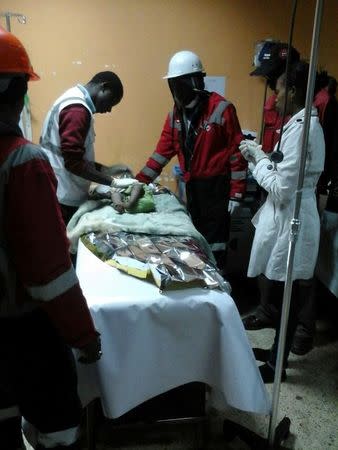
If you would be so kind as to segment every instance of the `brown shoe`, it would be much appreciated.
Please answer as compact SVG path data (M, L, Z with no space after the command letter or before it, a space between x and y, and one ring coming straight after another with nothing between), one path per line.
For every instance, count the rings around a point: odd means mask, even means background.
M242 320L244 327L247 330L258 330L268 328L275 328L273 322L269 321L268 320L264 321L260 319L253 314L246 317Z

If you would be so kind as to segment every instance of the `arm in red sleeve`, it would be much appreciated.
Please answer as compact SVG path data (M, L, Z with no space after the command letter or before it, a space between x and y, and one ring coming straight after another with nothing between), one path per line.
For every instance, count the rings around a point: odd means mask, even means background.
M38 147L31 145L26 145L19 150L16 164L11 168L6 195L6 228L12 260L14 264L19 282L23 285L32 299L37 301L47 313L61 335L69 345L76 347L83 347L97 335L86 301L83 295L76 275L70 260L66 232L57 200L56 193L56 180L51 167Z
M243 157L238 147L242 139L244 139L234 106L231 103L225 110L223 114L225 132L227 138L229 150L231 154L230 159L231 174L230 189L230 198L237 200L241 200L245 193L246 185L247 162Z
M90 114L86 107L80 104L75 104L64 108L60 113L59 118L59 132L60 136L61 150L64 160L66 169L76 175L91 181L107 185L111 185L111 178L105 175L100 172L102 165L88 160L84 159L85 151L85 142L90 126L91 119Z
M174 147L174 136L173 129L170 122L171 118L168 114L162 132L154 153L150 157L141 171L137 173L136 178L141 182L146 183L150 183L159 176L163 169L168 163L176 154L176 151Z

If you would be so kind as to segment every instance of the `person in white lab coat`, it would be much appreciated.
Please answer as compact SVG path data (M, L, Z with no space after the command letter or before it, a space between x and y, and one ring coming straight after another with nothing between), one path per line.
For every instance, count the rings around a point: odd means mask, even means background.
M248 277L265 276L272 302L281 310L287 261L290 227L290 222L293 216L301 153L302 134L304 127L304 111L308 73L308 64L302 61L292 64L288 80L285 73L278 79L276 91L276 110L283 113L286 91L288 85L286 114L292 116L284 126L280 149L284 155L282 162L277 165L276 170L268 157L256 142L245 140L241 142L240 149L243 155L249 162L249 167L258 183L268 192L267 200L252 220L256 228L248 270ZM293 289L285 347L284 369L282 375L282 382L286 379L285 369L297 323L297 312L304 296L308 296L312 288L312 279L318 252L320 225L315 194L316 185L324 166L325 145L323 133L318 117L317 110L313 107L311 115L307 156L300 214L301 224L295 250L293 277ZM280 324L278 322L274 343L271 350L255 349L256 359L266 363L259 368L264 382L273 382L277 351Z

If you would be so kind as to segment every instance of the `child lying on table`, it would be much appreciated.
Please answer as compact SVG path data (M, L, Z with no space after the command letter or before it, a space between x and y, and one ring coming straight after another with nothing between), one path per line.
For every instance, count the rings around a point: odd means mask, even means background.
M127 166L121 165L116 165L111 167L112 181L111 187L102 185L94 184L91 185L89 193L92 198L110 198L112 202L112 205L117 212L122 213L126 212L131 213L145 213L155 211L155 205L151 188L145 184L140 182L134 178L132 172Z

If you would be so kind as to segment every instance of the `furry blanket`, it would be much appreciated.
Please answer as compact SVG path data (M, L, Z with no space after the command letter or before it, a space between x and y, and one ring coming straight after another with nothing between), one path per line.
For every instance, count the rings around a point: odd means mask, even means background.
M76 253L79 239L82 235L92 232L108 232L123 231L133 233L139 233L157 235L190 236L196 239L212 262L214 262L214 258L207 242L203 236L197 231L187 213L185 208L177 199L174 195L165 193L156 195L154 197L156 212L131 214L127 213L119 214L111 205L109 200L90 200L81 205L70 221L67 227L67 234L70 241L71 248L70 249L72 253Z

